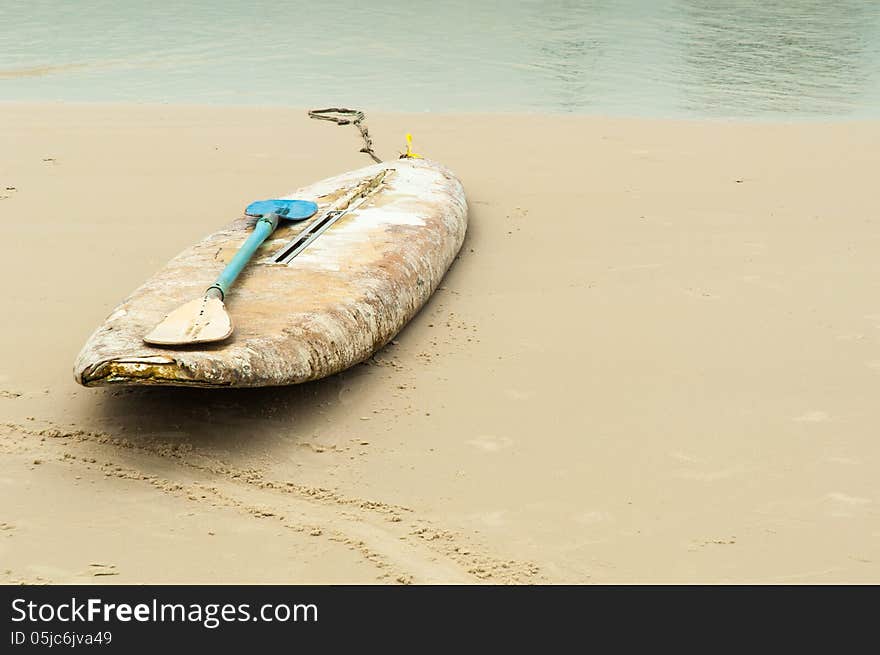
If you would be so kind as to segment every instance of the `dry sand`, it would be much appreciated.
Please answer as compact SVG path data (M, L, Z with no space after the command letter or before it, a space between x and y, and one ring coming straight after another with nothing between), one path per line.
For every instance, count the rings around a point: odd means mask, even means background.
M245 204L366 163L354 130L317 122L292 109L0 105L0 210L3 325L0 352L0 582L104 582L880 582L880 402L880 194L880 125L876 123L765 125L535 116L369 115L378 154L393 157L410 129L417 149L456 170L468 192L471 224L465 247L437 294L395 341L369 362L332 378L299 387L246 391L82 389L72 381L71 363L88 335L116 303L185 246L239 214Z

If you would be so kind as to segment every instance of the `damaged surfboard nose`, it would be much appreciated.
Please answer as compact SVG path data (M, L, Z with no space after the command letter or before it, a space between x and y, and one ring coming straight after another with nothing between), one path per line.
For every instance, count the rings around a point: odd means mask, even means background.
M97 363L82 370L79 375L78 381L85 386L96 386L104 384L112 384L124 381L138 380L144 384L167 384L173 381L188 383L189 377L171 356L144 356L113 359Z

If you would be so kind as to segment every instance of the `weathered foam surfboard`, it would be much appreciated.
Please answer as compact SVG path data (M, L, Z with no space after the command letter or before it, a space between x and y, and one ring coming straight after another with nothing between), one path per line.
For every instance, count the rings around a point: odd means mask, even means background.
M256 219L243 217L185 250L114 309L85 344L73 367L77 381L86 386L114 384L214 387L250 387L295 384L334 374L362 361L386 344L418 311L431 295L461 247L467 226L467 206L462 185L447 168L423 159L403 159L370 166L310 185L287 196L315 201L320 206L315 219L283 225L262 245L225 300L236 329L227 341L195 347L156 347L145 344L142 337L176 307L203 294L249 234ZM338 208L342 202L353 207L288 264L274 263L274 255L330 208Z

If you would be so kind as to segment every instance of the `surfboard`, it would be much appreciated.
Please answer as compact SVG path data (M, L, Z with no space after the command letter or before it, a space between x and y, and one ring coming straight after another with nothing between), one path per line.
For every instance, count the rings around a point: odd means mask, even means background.
M282 225L264 242L225 300L236 330L228 340L219 343L166 347L146 344L143 337L174 308L203 294L252 231L256 219L245 215L185 250L119 304L89 338L75 361L74 378L82 385L156 385L219 388L252 387L297 384L331 375L364 361L392 339L428 300L460 250L467 227L467 205L462 185L450 170L428 159L402 159L369 166L306 186L285 197L312 200L319 206L313 219Z

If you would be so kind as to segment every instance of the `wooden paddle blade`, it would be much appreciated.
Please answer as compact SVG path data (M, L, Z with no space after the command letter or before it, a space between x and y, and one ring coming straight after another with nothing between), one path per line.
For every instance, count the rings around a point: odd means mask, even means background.
M189 302L174 310L149 333L143 338L146 343L156 345L183 345L216 342L224 340L232 334L233 330L231 319L222 301L215 297L204 297Z

